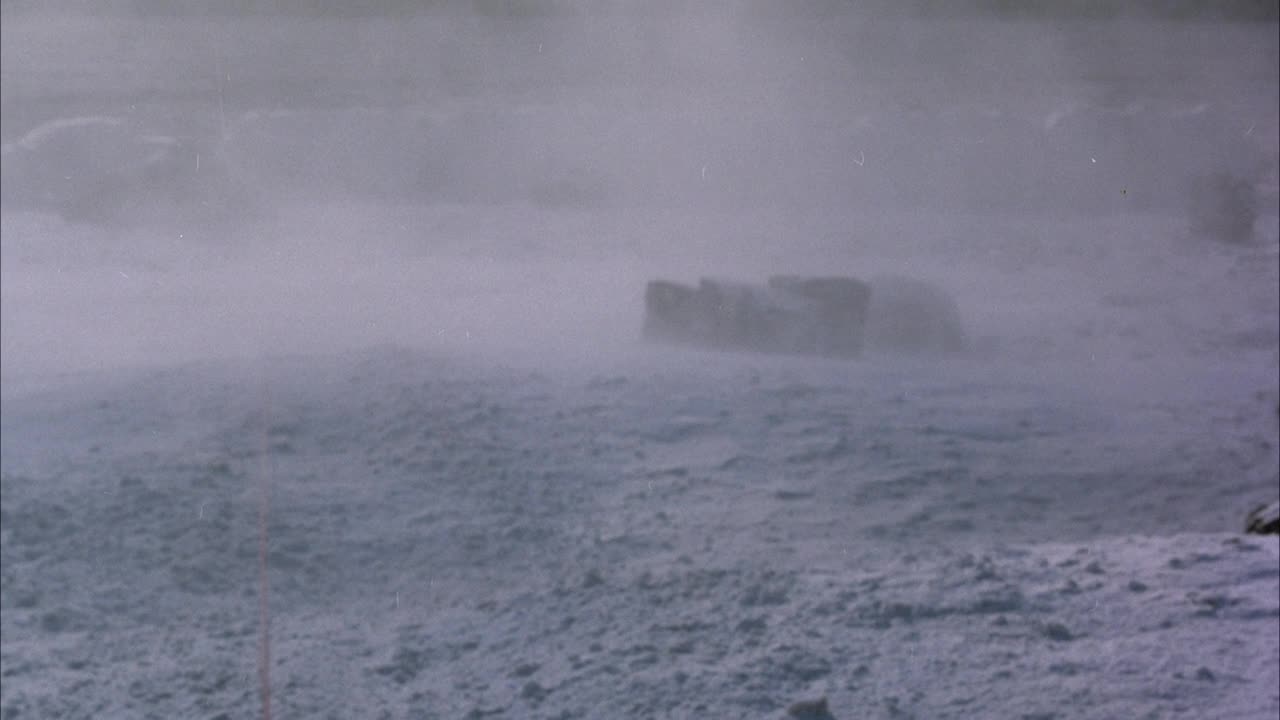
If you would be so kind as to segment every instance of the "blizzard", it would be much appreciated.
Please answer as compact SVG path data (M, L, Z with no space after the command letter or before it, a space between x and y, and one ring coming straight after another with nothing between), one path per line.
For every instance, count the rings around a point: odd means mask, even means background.
M332 718L1273 718L1280 714L1280 548L1277 537L1244 534L1246 514L1280 494L1280 243L1274 185L1277 86L1274 24L1161 24L1121 54L1138 79L1096 77L1131 26L1091 20L1049 34L1036 22L898 17L855 26L859 64L837 58L829 39L844 20L784 20L771 13L624 14L378 19L112 18L103 24L11 6L4 27L6 181L0 269L0 715L9 718L237 718L262 716ZM753 283L775 274L913 277L948 291L966 328L967 348L944 356L876 351L839 359L700 350L642 341L645 283L713 276ZM146 183L156 158L201 136L199 173L222 172L236 188L186 174L174 205L130 198L123 217L98 194L68 210L56 199L93 182L23 173L14 153L47 151L64 132L133 132L144 160L67 157L117 183ZM1247 241L1210 237L1188 217L1183 185L1216 170L1243 177L1260 199ZM139 66L163 89L194 82L198 97L135 94ZM403 84L439 93L410 103L378 102ZM170 172L197 173L195 155L179 156ZM125 63L118 38L146 37ZM259 200L214 208L213 196Z

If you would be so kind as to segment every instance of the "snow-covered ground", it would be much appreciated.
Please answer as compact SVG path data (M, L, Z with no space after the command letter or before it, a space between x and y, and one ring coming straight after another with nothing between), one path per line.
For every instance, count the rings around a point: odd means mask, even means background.
M826 698L834 718L1276 718L1280 713L1280 544L1240 532L1249 509L1280 496L1280 238L1275 24L1168 21L1000 21L845 13L824 2L792 17L768 3L650 11L648 3L528 13L472 3L392 17L216 13L47 13L13 2L3 22L5 197L0 230L0 719L259 717L259 512L267 509L271 707L283 718L785 718L792 704ZM693 352L640 344L644 283L711 276L752 282L780 273L921 278L955 295L972 344L968 353L934 360L873 354L848 362ZM1255 187L1255 238L1227 244L1190 228L1250 217L1242 190L1187 217L1189 187ZM118 132L57 144L58 132L103 126Z
M674 216L659 217L647 231L707 239L707 249L627 242L635 218L458 208L408 218L443 238L431 253L371 245L322 265L283 235L254 259L187 252L102 246L97 258L61 252L97 232L29 216L5 217L2 577L3 717L253 717L258 711L258 518L261 481L270 483L271 698L277 717L784 717L791 703L827 697L834 717L1267 718L1280 711L1280 552L1276 539L1241 535L1244 513L1277 494L1275 243L1235 249L1181 239L1175 221L1135 218L1071 222L915 216L859 225L861 243L813 220ZM684 352L638 344L643 278L714 271L729 237L741 239L727 272L752 279L779 267L765 236L796 223L788 270L910 269L955 291L976 341L973 353L943 361L884 357L838 362ZM517 230L582 246L485 264L483 238L508 246ZM365 221L396 226L396 210L370 209ZM474 257L445 242L471 231ZM358 226L358 209L334 213Z

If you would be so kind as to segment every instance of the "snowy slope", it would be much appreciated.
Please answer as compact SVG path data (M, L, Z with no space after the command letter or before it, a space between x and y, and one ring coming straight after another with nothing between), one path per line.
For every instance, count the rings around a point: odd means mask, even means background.
M1263 402L1245 389L1274 383L1274 375L1243 362L1205 372L1204 382L1228 375L1240 392L1141 393L1105 401L1080 392L1079 378L980 363L940 367L869 360L855 365L640 351L612 365L587 369L388 349L333 357L97 374L55 385L8 386L3 408L3 632L5 717L246 717L256 713L257 481L271 473L272 683L277 714L298 717L781 717L794 701L828 697L835 717L1270 717L1280 710L1280 556L1275 539L1240 536L1236 528L1251 502L1275 490L1275 445Z

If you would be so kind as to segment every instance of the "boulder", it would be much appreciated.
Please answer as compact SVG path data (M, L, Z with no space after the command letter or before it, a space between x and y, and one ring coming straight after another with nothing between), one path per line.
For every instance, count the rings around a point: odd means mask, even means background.
M814 304L814 315L811 320L814 326L814 351L821 355L832 356L852 356L861 352L863 344L863 329L866 322L871 290L865 283L851 278L828 277L773 276L768 281L768 285L776 290L805 298Z
M840 315L840 309L805 293L771 285L762 286L707 279L702 279L696 288L663 281L650 282L646 290L646 317L644 331L645 339L703 346L712 349L811 354L818 354L831 345L822 338L824 320ZM847 335L861 330L855 323L846 323L841 332ZM827 320L827 324L838 325L834 320Z
M867 347L880 350L914 352L941 352L961 349L965 343L958 310L948 294L924 282L899 278L879 279L869 285L851 277L772 276L763 284L749 284L702 278L695 287L659 280L650 282L646 288L644 336L648 340L698 346L710 349L841 357L855 357Z
M1280 500L1269 504L1256 507L1246 518L1246 533L1266 535L1280 535Z
M946 292L929 283L914 279L892 276L873 279L865 329L867 346L876 350L911 353L942 353L963 350L966 346L966 338L957 304Z

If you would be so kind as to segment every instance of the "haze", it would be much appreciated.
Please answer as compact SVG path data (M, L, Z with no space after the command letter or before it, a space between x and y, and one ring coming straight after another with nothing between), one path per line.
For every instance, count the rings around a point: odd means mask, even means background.
M1162 298L1188 286L1183 266L1201 267L1217 241L1187 231L1188 199L1196 179L1219 173L1245 180L1262 198L1253 248L1275 244L1278 85L1275 5L1241 2L1188 18L1151 3L1123 14L1099 2L1068 15L1048 2L1014 14L995 3L718 3L691 7L661 3L449 3L381 9L286 5L271 14L152 3L4 3L3 139L10 150L35 129L58 118L122 117L125 133L176 139L159 201L155 183L88 196L92 219L69 218L45 201L128 163L96 146L73 157L40 157L40 167L69 162L60 179L35 178L6 153L3 243L3 366L5 374L341 349L381 343L458 348L519 348L568 357L633 352L646 279L693 280L702 275L756 279L777 272L903 273L935 280L955 293L988 350L1046 333L1087 356L1111 349L1130 358L1164 352L1179 332ZM1187 299L1202 316L1276 317L1275 289L1261 282L1218 287ZM1127 293L1126 322L1143 330L1128 336L1079 330L1093 302ZM1263 255L1253 273L1269 273L1275 257Z
M1007 0L471 2L0 0L0 410L0 717L180 717L311 717L1274 718L1280 715L1280 544L1241 531L1277 513L1280 338L1280 5L1274 0ZM642 342L647 282L763 281L772 275L850 276L866 283L788 278L766 289L708 282L705 294L666 284Z

